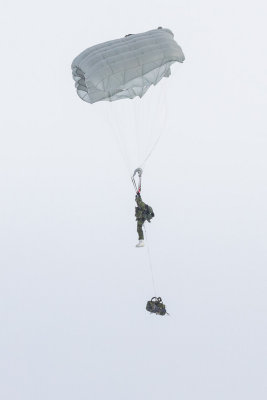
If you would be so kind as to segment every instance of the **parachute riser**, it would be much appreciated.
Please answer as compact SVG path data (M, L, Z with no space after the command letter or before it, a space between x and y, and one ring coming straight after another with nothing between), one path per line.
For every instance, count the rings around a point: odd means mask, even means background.
M140 193L141 192L142 176L143 170L140 168L136 168L134 172L132 177L131 177L133 185L135 189L136 193ZM138 185L136 184L135 175L138 174L139 179L138 181Z

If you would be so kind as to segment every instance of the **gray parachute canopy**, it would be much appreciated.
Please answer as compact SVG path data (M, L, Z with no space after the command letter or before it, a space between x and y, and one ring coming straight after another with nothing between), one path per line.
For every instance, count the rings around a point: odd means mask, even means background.
M155 86L163 77L167 77L171 74L170 66L177 61L182 63L185 59L182 50L173 38L173 33L168 29L157 28L144 33L127 35L123 38L102 43L89 48L84 51L73 60L72 67L73 76L79 97L86 102L93 103L103 100L113 101L126 98L142 97L153 83Z

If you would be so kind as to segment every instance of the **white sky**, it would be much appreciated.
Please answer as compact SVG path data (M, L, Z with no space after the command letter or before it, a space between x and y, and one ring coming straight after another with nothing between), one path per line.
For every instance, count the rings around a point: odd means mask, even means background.
M0 286L0 398L6 400L105 400L246 400L267 398L267 322L267 272L266 105L267 72L266 37L266 1L140 1L25 1L5 2L1 7L0 23L2 82L1 86L0 199L0 263L1 267ZM134 215L134 194L118 148L99 106L92 106L81 101L76 95L70 69L71 60L85 48L100 42L159 27L169 27L184 50L186 61L174 68L167 95L168 116L165 133L147 165L144 177L143 198L155 209L156 217L148 228L150 250L159 294L163 297L171 316L162 318L146 313L145 306L153 291L146 249L135 249L137 236Z

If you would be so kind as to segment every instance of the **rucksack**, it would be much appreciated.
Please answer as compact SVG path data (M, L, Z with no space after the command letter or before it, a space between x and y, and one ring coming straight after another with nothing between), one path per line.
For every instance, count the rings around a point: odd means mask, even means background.
M146 309L148 311L151 313L156 313L154 314L165 316L163 315L168 314L166 310L166 306L163 303L161 298L159 297L154 297L149 301L147 302Z

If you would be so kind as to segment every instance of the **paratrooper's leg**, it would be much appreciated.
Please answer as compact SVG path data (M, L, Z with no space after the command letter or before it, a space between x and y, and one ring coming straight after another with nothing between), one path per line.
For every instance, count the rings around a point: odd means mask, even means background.
M144 240L144 236L142 227L143 225L143 221L137 221L137 225L138 239L140 240Z

